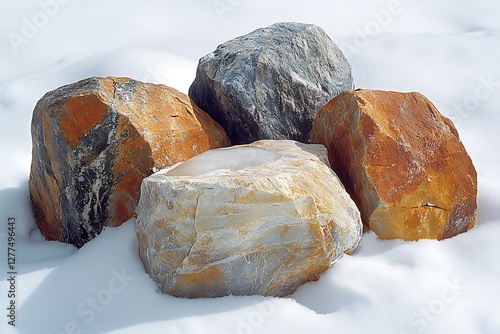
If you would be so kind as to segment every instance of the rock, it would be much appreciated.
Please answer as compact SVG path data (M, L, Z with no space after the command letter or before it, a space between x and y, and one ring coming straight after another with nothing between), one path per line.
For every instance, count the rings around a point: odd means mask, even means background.
M153 169L169 166L188 159L205 150L229 145L229 141L223 129L206 114L191 103L187 96L167 86L144 83L126 78L98 78L94 77L61 87L46 94L36 105L32 121L32 139L33 143L32 160L29 188L37 223L47 239L67 242L79 247L99 233L104 226L117 226L129 219L133 214L139 198L142 179L153 173Z
M311 135L311 142L324 144L329 149L329 158L333 168L342 181L360 209L363 221L382 239L398 238L408 240L417 240L421 238L446 239L466 231L475 225L477 209L477 175L471 160L459 138L458 132L452 122L441 114L429 100L419 93L404 93L368 90L344 91L329 102L318 112Z
M200 59L195 80L189 90L189 95L195 103L225 128L233 144L245 144L261 139L289 139L307 142L315 114L319 108L341 91L353 88L353 84L350 66L342 53L321 28L314 25L297 23L278 23L265 28L259 29L247 35L236 38L221 45L213 52Z
M345 253L352 253L360 241L362 227L359 212L335 174L328 166L326 149L321 145L311 145L290 141L275 141L269 140L225 149L211 150L180 164L153 174L143 181L136 225L140 257L146 270L156 282L162 292L179 297L215 297L229 295L263 295L282 296L290 294L301 284L319 278L320 274Z

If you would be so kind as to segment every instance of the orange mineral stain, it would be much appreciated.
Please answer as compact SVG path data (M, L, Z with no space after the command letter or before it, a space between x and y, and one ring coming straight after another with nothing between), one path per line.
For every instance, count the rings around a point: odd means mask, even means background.
M63 107L64 113L60 121L60 128L69 145L75 146L86 133L94 126L101 121L106 112L107 107L97 95L86 95L69 99L65 102Z

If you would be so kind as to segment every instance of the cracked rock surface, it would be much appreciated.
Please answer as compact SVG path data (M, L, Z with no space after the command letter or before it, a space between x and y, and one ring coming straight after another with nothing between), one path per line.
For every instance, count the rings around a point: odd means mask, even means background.
M474 226L477 213L477 173L452 121L442 115L430 101L419 93L405 93L369 90L344 91L329 102L318 112L311 135L311 142L324 144L328 149L330 162L333 168L359 207L363 220L380 238L387 239L399 238L407 240L417 240L421 238L445 239L466 231Z
M199 62L195 80L189 90L189 95L198 106L204 110L226 130L233 144L244 144L263 139L290 139L308 143L311 127L317 110L344 89L353 89L353 81L350 66L341 51L322 29L315 25L289 22L275 24L236 38L221 45L213 52L201 58Z
M225 131L206 114L191 103L187 96L167 86L145 83L127 78L93 77L57 89L46 94L40 99L34 110L31 129L33 145L29 188L37 224L46 238L66 242L80 247L100 232L104 226L118 226L133 216L139 197L142 179L153 173L153 169L172 165L185 160L208 149L226 146L230 144Z
M326 149L321 145L311 145L290 141L267 140L223 149L208 151L186 162L158 172L145 179L142 185L136 227L140 257L146 270L164 293L180 297L216 297L228 295L261 295L284 296L294 292L302 283L318 279L321 273L344 254L353 252L361 239L362 227L359 211L333 171L329 168ZM225 158L225 163L214 163L209 171L204 167L212 161L210 154L214 152L218 161ZM201 165L198 170L191 169L197 164ZM248 156L242 162L241 155Z

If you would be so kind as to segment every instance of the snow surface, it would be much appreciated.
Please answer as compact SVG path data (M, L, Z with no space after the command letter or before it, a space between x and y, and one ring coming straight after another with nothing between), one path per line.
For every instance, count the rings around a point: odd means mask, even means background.
M269 164L280 159L282 157L279 153L262 148L256 147L247 147L234 147L214 149L204 152L188 160L177 165L168 171L165 175L170 176L197 176L215 173L224 173L232 171L236 171L244 169L248 167L255 167Z
M141 1L0 0L0 194L1 245L0 333L385 333L500 333L500 200L499 147L500 141L500 2L489 0L436 1L389 0L313 1L281 0ZM421 92L457 124L461 138L477 168L479 184L477 226L465 234L443 241L424 240L416 242L378 240L372 232L365 233L358 251L340 260L316 282L308 283L288 298L238 297L193 300L177 299L157 292L155 284L144 271L137 255L137 243L132 220L117 228L109 228L79 250L62 243L45 241L36 227L31 211L27 185L31 155L30 122L34 106L44 93L65 84L94 75L122 75L145 81L169 84L185 93L194 78L197 60L227 40L279 21L296 21L316 24L322 27L342 49L351 63L356 87ZM16 218L16 327L7 325L7 217Z

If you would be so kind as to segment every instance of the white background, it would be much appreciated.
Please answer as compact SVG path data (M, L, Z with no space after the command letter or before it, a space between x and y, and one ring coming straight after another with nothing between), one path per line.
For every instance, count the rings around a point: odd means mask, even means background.
M283 1L246 0L188 1L31 1L0 0L0 211L1 237L0 328L2 333L366 333L500 333L500 242L499 158L500 130L500 3L492 0L466 1L357 0L347 1ZM155 285L145 273L137 256L137 245L132 220L118 228L110 228L78 251L72 246L43 240L33 221L27 187L31 157L30 121L34 106L43 94L64 84L95 75L122 75L141 80L167 84L186 92L193 79L198 59L227 40L279 21L296 21L320 25L345 53L352 66L356 87L421 92L454 121L479 174L479 212L477 226L467 233L445 241L423 240L419 242L381 241L372 232L365 235L357 252L342 259L316 282L307 284L288 298L240 297L200 300L182 300L157 293ZM7 326L6 229L8 216L16 217L17 241L17 327Z

